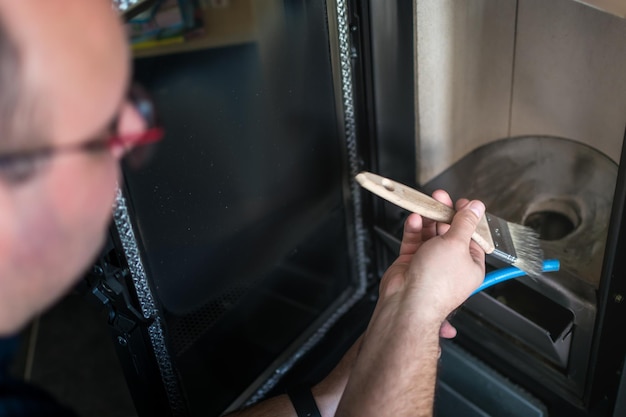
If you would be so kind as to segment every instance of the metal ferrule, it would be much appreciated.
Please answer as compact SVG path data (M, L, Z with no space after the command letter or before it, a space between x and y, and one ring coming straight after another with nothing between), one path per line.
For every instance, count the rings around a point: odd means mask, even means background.
M509 230L508 223L504 220L490 214L486 214L486 218L489 226L494 243L495 249L490 255L508 264L512 264L517 260L515 247Z

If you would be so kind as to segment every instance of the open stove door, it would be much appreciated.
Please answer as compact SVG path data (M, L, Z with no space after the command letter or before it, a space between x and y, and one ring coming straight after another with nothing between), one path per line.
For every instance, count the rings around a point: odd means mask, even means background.
M107 293L116 295L126 309L112 309L112 319L129 386L140 415L192 415L217 416L229 410L254 403L272 391L288 371L325 336L339 319L364 296L368 285L365 235L358 187L353 179L360 168L352 65L358 54L346 1L234 1L221 6L241 9L241 24L248 24L247 36L227 46L202 48L134 59L134 78L151 92L160 111L167 135L146 166L137 171L126 165L116 204L110 247L102 260L102 270L118 269L116 279L126 290L108 284L98 294L106 299Z

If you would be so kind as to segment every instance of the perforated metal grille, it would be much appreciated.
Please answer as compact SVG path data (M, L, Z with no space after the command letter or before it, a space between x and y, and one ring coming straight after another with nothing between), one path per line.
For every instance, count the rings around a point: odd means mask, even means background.
M173 355L178 356L182 354L188 349L204 334L213 327L218 320L226 313L233 308L246 292L250 289L249 285L240 284L232 286L224 291L220 296L197 310L181 317L176 317L169 320L169 331L171 334L171 346L173 351Z

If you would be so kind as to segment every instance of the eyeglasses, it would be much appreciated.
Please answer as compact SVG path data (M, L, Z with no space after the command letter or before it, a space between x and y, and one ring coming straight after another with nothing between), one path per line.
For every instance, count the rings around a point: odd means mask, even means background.
M54 157L59 155L84 152L89 153L97 153L105 151L112 151L116 148L123 148L126 158L131 166L136 168L145 163L152 151L151 146L161 140L164 135L163 128L159 126L156 109L153 101L145 89L135 83L129 90L127 100L134 108L145 124L145 129L138 133L128 134L119 134L120 114L117 114L111 124L108 135L77 144L54 147L50 146L32 150L14 152L0 155L0 178L12 184L22 183L35 176Z

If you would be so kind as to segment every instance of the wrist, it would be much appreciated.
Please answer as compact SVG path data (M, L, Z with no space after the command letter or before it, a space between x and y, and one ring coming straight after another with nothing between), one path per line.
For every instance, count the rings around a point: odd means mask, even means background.
M411 294L397 294L393 297L389 297L386 299L379 299L374 316L371 321L381 322L389 333L403 329L411 330L419 327L423 333L432 328L438 335L438 330L447 318L449 314L445 308L437 304L436 300L417 297Z

